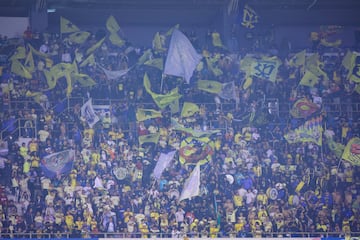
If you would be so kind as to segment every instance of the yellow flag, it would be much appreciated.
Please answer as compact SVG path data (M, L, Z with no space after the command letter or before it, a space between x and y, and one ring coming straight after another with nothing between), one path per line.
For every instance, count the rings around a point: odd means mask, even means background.
M46 68L51 68L53 65L53 60L49 58L46 58L45 60L45 64Z
M198 89L212 93L214 93L216 94L221 92L222 88L222 84L220 82L209 80L199 80L197 84Z
M48 89L50 90L54 88L55 88L57 81L57 79L51 71L45 70L43 72L47 81Z
M150 59L145 62L144 61L144 65L145 65L157 68L160 70L163 70L163 59L161 58L153 58L155 59Z
M33 57L32 52L33 51L29 51L26 58L24 65L27 70L31 73L35 71L35 66Z
M107 30L111 33L115 33L119 31L120 29L120 27L117 22L115 18L111 15L107 20L106 25Z
M248 89L251 85L253 81L254 80L250 77L247 77L242 87L244 90Z
M300 81L299 84L305 86L314 87L317 83L318 85L319 79L319 77L315 75L315 74L308 70L306 70L304 75Z
M71 74L72 81L75 82L73 83L77 82L83 87L90 87L96 85L96 83L89 75L80 73Z
M256 61L256 59L247 55L242 59L240 60L239 69L243 72L245 72L246 76L246 77L251 75L251 68L252 62Z
M218 57L210 58L209 57L205 58L206 60L207 66L210 71L217 77L223 74L222 70L216 66L216 63L218 59L216 58Z
M63 17L60 17L60 32L63 33L70 33L79 31L79 28L67 19Z
M356 137L354 137L348 142L345 148L343 153L342 158L343 159L353 164L353 165L360 166L360 138Z
M174 101L182 97L183 96L178 93L178 89L177 87L173 89L167 94L160 94L154 93L151 89L151 84L147 74L145 72L144 77L144 87L147 92L151 95L154 101L160 109L162 109L169 105Z
M296 53L289 61L289 65L293 67L296 67L305 66L305 60L306 54L306 50L303 50L303 51Z
M353 53L352 53L349 49L346 54L343 58L342 62L342 66L346 69L349 70L351 69L351 65Z
M67 82L71 82L71 74L77 74L78 72L78 70L76 64L64 63L59 63L51 67L50 71L48 71L44 70L45 77L46 77L49 89L51 89L55 87L57 82L59 78L63 77L67 77ZM69 75L67 76L66 74L68 73Z
M112 32L109 37L110 42L114 45L120 47L121 47L125 44L125 40L121 39L119 35L117 34L119 33L113 32Z
M360 83L360 54L355 52L352 54L351 61L351 68L350 68L348 76L349 80L358 83Z
M356 86L354 90L359 94L360 94L360 84L356 84Z
M82 67L84 67L88 65L93 66L95 63L95 59L94 54L90 54L85 60L81 62L79 66Z
M142 65L143 64L148 60L149 60L152 54L152 50L151 49L147 49L143 54L138 60L138 64Z
M25 47L19 46L15 51L15 52L10 58L10 60L20 59L24 59L26 56L26 51Z
M222 42L220 34L218 32L214 32L211 34L212 38L212 43L214 47L217 47L224 48L224 46Z
M160 134L161 133L155 133L153 134L143 135L139 136L138 141L139 139L139 145L141 145L145 143L153 143L157 144L159 140Z
M199 106L193 103L189 102L184 102L184 103L181 113L181 117L188 117L192 116L196 113L199 112Z
M153 109L139 109L141 108L137 109L136 115L137 121L144 121L149 119L162 117L162 113Z
M37 56L44 58L48 58L49 56L46 54L39 51L35 49L32 45L28 44L28 46L30 50L34 54Z
M25 95L27 97L32 97L36 103L40 103L40 99L43 94L42 92L32 92L29 90L28 90Z
M91 34L88 32L82 31L78 31L80 32L76 32L69 35L69 40L74 43L81 44L85 42L89 37Z
M66 80L67 84L66 96L68 97L70 96L73 89L72 84L72 80L70 72L66 72L65 75Z
M88 49L87 48L86 55L88 55L92 53L102 45L105 40L105 37L103 38L91 47Z
M159 32L157 32L154 37L154 38L152 42L153 49L158 52L163 52L167 49L164 48L165 42L164 42L165 40L163 36L161 36Z
M318 77L323 76L325 80L329 80L329 79L326 73L320 67L322 63L319 61L319 57L318 53L317 53L310 56L306 59L306 65L305 69L311 72Z
M29 79L33 78L32 77L31 73L21 64L22 63L15 59L13 61L12 59L11 72L12 72L19 76Z

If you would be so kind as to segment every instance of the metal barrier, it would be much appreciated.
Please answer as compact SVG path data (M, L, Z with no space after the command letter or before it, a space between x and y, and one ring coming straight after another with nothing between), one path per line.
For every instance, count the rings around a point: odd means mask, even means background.
M360 114L360 103L350 103L346 104L342 103L335 103L323 102L323 109L328 113L334 115L340 116L345 115L350 118L357 119ZM280 102L275 99L269 99L267 107L270 113L276 111L277 118L285 119L289 119L290 117L289 113L292 107L292 103L288 102ZM58 113L58 117L62 118L61 117L66 114L73 114L75 106L80 107L85 103L86 99L82 98L67 98L62 100L67 104L65 108L62 112ZM205 105L208 111L215 111L217 108L226 114L228 112L232 112L235 108L235 103L223 103L218 106L214 103L200 103ZM25 119L16 119L16 129L11 132L8 131L10 127L3 129L0 133L0 139L3 140L8 136L21 136L21 132L25 129L20 123ZM122 100L114 99L93 99L93 105L107 105L111 106L122 103ZM135 103L139 106L145 107L150 107L155 104L145 102L143 103ZM18 101L16 104L19 106L25 106L30 103L27 101ZM209 120L208 123L209 127L213 129L217 124L213 121ZM230 125L226 120L223 126L219 127L227 129ZM37 129L34 129L35 134L30 137L37 137ZM73 123L69 123L70 126Z
M27 232L20 233L16 233L0 233L0 238L17 239L31 238L66 239L76 238L77 239L90 238L94 239L103 238L127 238L136 239L151 238L174 239L174 238L183 239L186 237L191 238L201 238L199 239L209 238L209 233L184 233L180 232L175 234L169 233L145 233L137 232L133 233L119 232L114 232L110 233L106 232L98 232L94 233L90 232L72 233L57 232L51 233L25 233ZM256 239L269 238L277 238L279 239L284 238L301 239L310 238L308 239L319 238L317 239L323 238L344 239L346 235L350 239L358 239L360 235L360 232L351 232L346 234L343 232L264 232L260 233L261 237L259 237L259 233L245 232L239 237L236 232L228 233L227 236L222 236L219 235L215 238L226 239L237 239L252 238Z

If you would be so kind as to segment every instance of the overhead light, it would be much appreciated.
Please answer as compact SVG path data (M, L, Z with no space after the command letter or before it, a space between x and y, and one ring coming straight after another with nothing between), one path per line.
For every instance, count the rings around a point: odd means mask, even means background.
M52 13L56 12L56 9L52 8L48 8L50 9L47 9L47 13Z

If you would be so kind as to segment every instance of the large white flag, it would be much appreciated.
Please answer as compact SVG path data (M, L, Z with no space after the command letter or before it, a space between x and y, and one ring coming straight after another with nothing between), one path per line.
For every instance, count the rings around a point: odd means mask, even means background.
M156 165L154 169L153 175L155 179L160 179L161 176L164 170L169 164L172 160L174 156L176 151L171 151L171 152L164 154L166 153L161 153Z
M193 171L192 172L189 177L185 182L184 186L179 199L179 202L185 199L187 199L200 195L200 164L197 164Z
M183 77L187 83L189 83L194 71L196 67L199 63L203 55L198 54L188 39L180 30L174 29L172 35L168 52L167 56L164 70L164 74L172 75L176 76Z
M90 98L81 108L81 117L84 118L89 125L90 129L91 128L100 120L98 116L96 114L93 108L92 101Z

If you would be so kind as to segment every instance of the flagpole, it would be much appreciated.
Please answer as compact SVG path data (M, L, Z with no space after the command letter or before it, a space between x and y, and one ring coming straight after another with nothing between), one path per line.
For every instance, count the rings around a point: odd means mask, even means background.
M164 80L164 76L166 75L162 74L161 82L160 91L161 95L162 94L163 84Z

